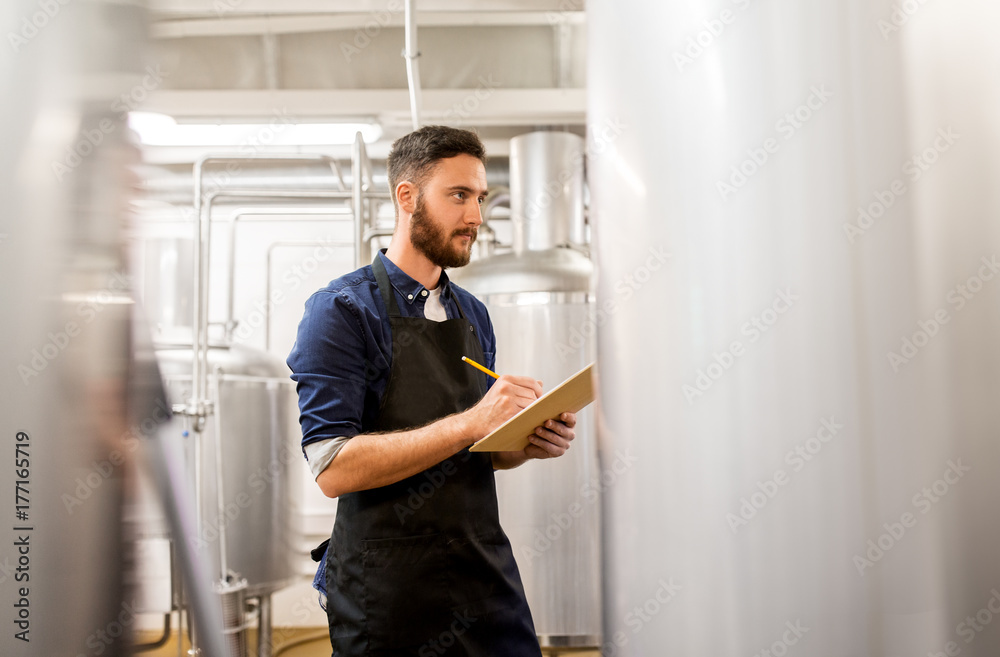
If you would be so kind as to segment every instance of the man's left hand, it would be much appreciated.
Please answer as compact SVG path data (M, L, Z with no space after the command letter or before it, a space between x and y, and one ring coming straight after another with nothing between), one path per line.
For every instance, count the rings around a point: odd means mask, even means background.
M524 448L525 457L539 459L545 459L562 456L569 448L571 442L575 437L576 414L567 412L554 419L546 421L544 425L536 428L535 433L529 437L530 444Z

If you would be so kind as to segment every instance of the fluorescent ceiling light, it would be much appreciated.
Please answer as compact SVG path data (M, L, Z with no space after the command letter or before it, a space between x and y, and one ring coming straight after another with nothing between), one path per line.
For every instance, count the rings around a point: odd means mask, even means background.
M344 145L353 143L357 132L361 132L364 141L369 144L380 138L382 133L381 126L374 124L350 123L290 123L285 118L274 119L266 123L252 124L208 124L178 123L168 115L146 112L129 112L129 125L139 136L143 145L160 146L218 146L223 147L262 146Z

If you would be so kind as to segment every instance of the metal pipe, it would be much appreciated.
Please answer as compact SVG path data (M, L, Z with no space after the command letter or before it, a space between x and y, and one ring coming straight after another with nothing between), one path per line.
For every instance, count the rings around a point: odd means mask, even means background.
M183 638L185 621L193 641L202 643L205 654L211 657L225 655L222 618L217 598L205 583L211 581L211 573L201 550L194 542L184 539L174 541L178 564L183 575L180 581L183 593L181 599L183 607L180 611L181 630L178 637L179 651ZM147 469L158 492L173 536L178 537L200 536L200 528L196 523L196 504L188 485L182 450L177 441L167 439L167 429L141 442L143 448L139 452L143 467Z
M355 244L355 268L361 267L364 259L363 239L365 227L365 221L363 204L362 161L364 149L364 142L360 130L356 135L352 150L352 201L354 212Z
M508 188L500 188L490 195L482 209L482 216L484 225L492 218L492 212L498 207L510 207L510 192Z
M271 597L268 593L259 597L258 616L258 657L272 657L272 626Z
M346 183L342 171L338 162L335 158L329 158L329 162L332 167L334 172L337 177L338 181L338 186L341 191L347 191Z
M178 614L178 630L177 653L177 657L182 657L182 649L185 632L185 620L187 605L184 597L183 578L182 576L179 581L178 594L179 603L177 612Z
M290 246L300 247L311 246L344 247L351 247L355 245L354 241L337 241L312 240L308 241L286 241L274 242L269 245L266 258L266 281L265 300L271 300L272 279L271 277L272 267L272 258L273 252L276 248ZM270 351L270 322L271 305L269 302L265 304L265 350Z
M390 236L394 233L394 229L384 228L374 229L374 228L365 232L364 237L364 242L370 245L371 241L378 237Z
M141 652L155 650L164 646L168 641L170 637L171 627L171 613L164 614L164 626L163 633L160 638L152 642L139 644L134 645L132 648L134 652Z
M206 411L203 367L207 368L207 320L207 307L202 305L206 296L201 289L208 284L203 278L207 278L208 270L207 242L210 231L208 223L202 221L202 209L203 173L206 165L219 162L279 161L300 162L316 161L330 163L342 189L346 186L339 168L334 159L324 154L280 153L245 154L217 153L205 155L197 159L193 166L194 189L194 211L197 218L195 237L195 253L194 294L192 350L195 357L192 366L192 397L186 410L196 417L195 430L201 432Z
M483 235L477 241L479 257L489 257L494 255L498 242L495 231L490 224L494 210L499 207L510 207L510 193L508 188L502 187L492 193L483 207L481 214L483 222L479 230Z
M420 121L421 91L418 58L420 54L417 47L415 0L405 0L405 49L402 56L406 59L406 65L412 123L413 130L420 129Z
M247 216L274 215L319 215L323 216L338 215L353 215L349 207L303 207L297 208L290 206L284 207L250 208L239 208L230 215L229 247L228 298L228 307L225 325L227 340L231 338L231 333L235 328L234 318L235 316L234 309L236 234L236 223ZM297 217L294 221L302 221L306 219ZM337 221L328 219L318 219L324 221ZM269 293L266 299L270 299Z
M214 444L215 450L215 467L217 506L217 525L220 560L220 581L225 582L228 574L225 503L224 498L222 456L222 432L223 428L221 416L221 367L216 366L213 384L215 401L217 402L214 414L215 428Z
M203 428L204 420L211 408L210 401L204 398L207 385L208 349L208 299L209 295L207 275L210 264L211 236L210 223L211 210L217 198L333 199L349 198L352 194L342 191L298 191L217 190L205 195L204 203L199 203L199 211L196 218L198 236L204 234L204 241L196 243L196 254L200 252L201 257L196 257L196 280L204 280L202 284L195 286L195 315L197 322L192 331L192 349L195 360L192 374L198 378L192 381L192 388L195 392L188 407L188 413L195 416L194 426L199 433Z

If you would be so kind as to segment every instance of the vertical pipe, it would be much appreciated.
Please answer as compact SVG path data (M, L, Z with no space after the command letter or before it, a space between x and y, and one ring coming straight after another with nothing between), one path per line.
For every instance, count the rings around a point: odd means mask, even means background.
M363 165L362 156L364 146L362 134L360 130L356 135L352 150L352 202L354 211L355 235L355 267L360 267L364 265L364 243L365 223L364 214L362 169Z
M272 657L272 621L271 594L262 594L259 599L258 649L258 657Z
M202 206L202 173L209 156L203 156L196 161L193 168L194 186L194 268L192 300L193 304L192 349L192 382L191 397L189 401L189 410L195 410L202 399L198 386L200 379L200 363L201 341L200 327L202 322L202 278L205 274L203 261Z
M421 124L420 118L421 104L421 88L418 58L420 54L417 47L417 34L415 0L405 0L404 18L405 22L405 49L403 55L406 60L406 65L413 131L419 129Z
M223 451L222 444L224 427L221 418L222 400L221 396L222 378L222 371L221 367L216 366L213 379L214 397L214 432L216 495L216 500L218 536L220 563L219 580L226 581L228 574L226 527L227 523L224 493Z

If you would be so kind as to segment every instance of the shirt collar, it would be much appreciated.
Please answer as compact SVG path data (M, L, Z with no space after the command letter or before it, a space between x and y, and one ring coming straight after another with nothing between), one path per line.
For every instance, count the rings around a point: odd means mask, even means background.
M426 287L414 279L401 269L386 256L386 249L380 249L378 256L381 258L386 270L390 283L406 302L411 305L421 297L421 293ZM438 285L441 289L441 298L451 298L450 278L443 269Z

